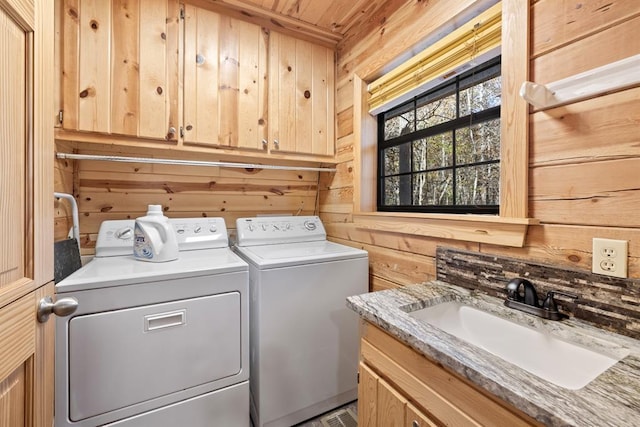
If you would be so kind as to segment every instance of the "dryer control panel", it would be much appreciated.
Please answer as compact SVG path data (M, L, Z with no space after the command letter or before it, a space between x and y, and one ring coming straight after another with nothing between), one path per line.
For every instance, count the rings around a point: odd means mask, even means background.
M209 218L173 218L169 219L176 233L179 250L182 251L228 247L229 243L226 225L223 218L217 217ZM111 220L105 221L101 224L96 244L96 257L118 256L131 254L133 250L133 240L135 220Z
M320 218L316 216L266 216L264 217L238 218L236 222L237 234L237 246L248 246L305 242L326 240L326 232Z

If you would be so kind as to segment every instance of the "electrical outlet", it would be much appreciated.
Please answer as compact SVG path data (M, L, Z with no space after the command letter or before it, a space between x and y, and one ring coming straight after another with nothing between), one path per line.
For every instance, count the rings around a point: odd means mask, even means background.
M622 278L627 278L628 241L620 240L615 240L599 238L593 238L592 268L592 272L605 275Z

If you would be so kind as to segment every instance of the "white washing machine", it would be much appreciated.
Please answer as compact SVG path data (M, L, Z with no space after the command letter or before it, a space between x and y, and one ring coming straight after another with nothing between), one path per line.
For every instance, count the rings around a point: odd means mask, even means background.
M291 426L357 399L358 350L359 340L358 316L346 307L346 297L368 292L368 256L366 251L327 241L323 224L317 216L291 217L242 218L237 220L237 243L233 249L249 263L250 287L251 417L255 427Z
M177 234L180 251L178 260L161 263L144 262L133 258L133 220L106 221L100 226L95 259L56 285L58 297L72 297L78 299L78 310L70 317L56 317L55 427L117 426L122 427L169 427L250 426L249 407L248 265L229 249L226 227L222 218L171 219Z

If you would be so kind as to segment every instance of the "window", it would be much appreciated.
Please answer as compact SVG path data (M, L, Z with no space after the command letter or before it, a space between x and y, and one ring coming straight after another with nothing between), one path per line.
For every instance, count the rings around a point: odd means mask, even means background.
M497 57L404 103L378 115L378 211L391 211L459 213L498 213L499 208L500 156L500 117L501 91L500 58Z

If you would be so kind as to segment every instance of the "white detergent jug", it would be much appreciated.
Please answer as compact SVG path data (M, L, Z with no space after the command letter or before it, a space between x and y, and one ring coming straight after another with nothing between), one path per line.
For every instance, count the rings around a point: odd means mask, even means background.
M162 209L162 205L149 205L147 215L142 217L136 218L134 230L134 244L133 253L136 258L143 261L156 262L164 262L174 260L178 258L178 249L177 238L174 230L167 217L163 215Z

